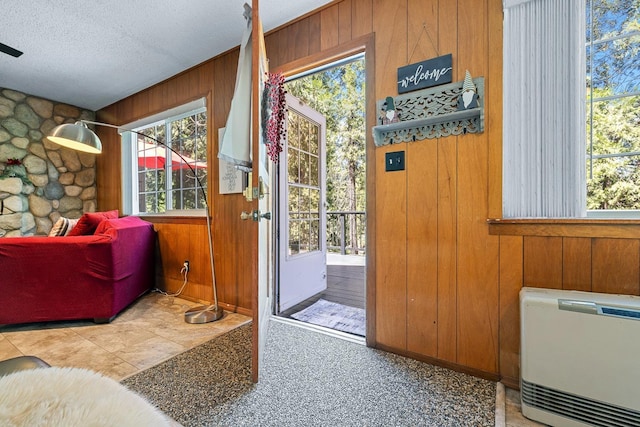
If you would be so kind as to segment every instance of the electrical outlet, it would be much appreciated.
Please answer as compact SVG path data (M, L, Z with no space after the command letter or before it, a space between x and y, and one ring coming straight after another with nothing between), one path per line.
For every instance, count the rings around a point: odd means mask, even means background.
M190 268L190 264L188 260L185 260L183 265L186 272L189 272Z

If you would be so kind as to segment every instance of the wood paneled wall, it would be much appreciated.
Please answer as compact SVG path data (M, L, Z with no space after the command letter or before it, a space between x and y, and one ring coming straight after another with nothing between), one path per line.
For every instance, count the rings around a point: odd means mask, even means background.
M499 238L489 235L486 218L501 215L502 8L500 0L343 0L271 33L266 39L270 66L284 70L300 65L304 58L343 46L366 34L375 33L375 63L372 96L376 99L397 95L397 67L448 53L453 54L453 80L462 80L467 68L472 76L485 76L485 132L478 135L465 135L376 148L368 164L376 181L368 187L368 196L376 201L367 218L375 217L375 229L367 246L375 250L374 269L368 269L375 295L375 346L426 360L433 360L495 378L499 371L498 327L499 323ZM384 172L384 153L405 150L406 171ZM375 111L368 111L370 118L377 115Z
M467 68L474 77L485 77L485 133L400 144L369 150L368 195L370 202L368 212L370 231L368 245L370 259L368 273L370 302L375 300L375 323L369 344L419 358L436 361L496 378L499 371L498 331L499 327L499 237L488 234L487 218L501 215L501 161L502 9L500 0L341 0L268 33L265 39L270 68L284 70L303 67L307 58L332 54L364 37L375 38L373 75L374 87L368 89L374 100L396 95L397 67L448 53L453 55L453 81L463 80ZM232 95L238 51L231 51L100 111L99 119L121 125L201 96L210 97L210 157L209 194L213 204L216 271L221 301L243 308L250 308L249 260L244 258L243 243L251 240L237 219L245 204L240 196L221 196L210 190L217 187L217 128L224 126ZM203 224L168 219L155 221L160 237L161 276L169 291L179 286L177 272L185 259L181 251L194 251L193 259L204 259L202 238L190 243L176 243L190 233L206 234ZM114 131L100 129L106 148L99 164L100 209L120 207L118 162L119 148ZM406 171L389 173L384 171L384 153L399 150L406 151ZM195 299L207 299L207 277L194 272L193 282L184 294ZM375 122L376 112L369 109L368 123Z
M448 53L453 55L453 81L463 80L466 69L474 76L484 76L486 84L485 115L487 119L484 133L443 138L376 148L376 282L378 318L376 328L378 346L430 360L434 359L491 377L498 372L499 355L498 338L499 292L498 239L487 232L486 217L500 208L501 106L501 56L494 53L501 50L502 9L499 1L408 1L373 1L373 19L376 35L376 99L396 94L396 69L401 66ZM406 170L402 172L384 172L384 153L399 150L406 151Z
M500 373L504 383L517 389L519 378L520 317L519 310L519 293L522 286L632 295L640 295L640 225L633 221L573 220L532 220L510 221L506 220L490 222L490 232L500 237Z
M250 206L241 195L219 195L218 190L218 165L217 158L218 146L217 129L225 126L234 88L239 49L235 49L186 71L174 77L116 103L98 112L98 120L121 125L137 120L202 97L206 97L208 109L209 174L207 178L208 200L211 207L215 270L219 302L224 308L251 315L251 282L250 269L253 262L245 249L254 231L240 220L240 213ZM213 301L206 222L203 218L184 218L144 217L154 223L158 234L158 286L169 292L175 292L183 285L180 270L185 259L190 260L189 283L181 296L196 301ZM120 144L118 134L112 129L98 127L96 130L103 141L103 153L98 159L98 204L100 210L121 209L120 175Z
M368 297L375 310L369 313L374 324L367 342L378 347L496 379L500 377L517 388L519 351L519 322L518 293L522 285L638 294L640 287L640 233L633 225L616 222L574 222L570 226L536 222L488 224L487 218L501 218L502 199L502 0L338 0L267 34L265 40L271 70L299 70L314 61L350 49L362 39L373 40L372 87L367 88L373 100L396 95L397 67L448 53L453 55L453 81L462 80L467 69L475 77L485 77L485 131L478 133L374 148L368 133L368 210L369 232ZM251 307L250 259L243 247L255 239L237 218L248 206L240 195L217 195L217 129L224 125L232 97L238 53L235 49L100 111L99 119L120 125L206 95L209 99L210 154L209 197L212 202L216 272L220 299L224 304L249 311ZM202 263L206 262L206 229L203 220L160 218L153 219L159 232L160 276L168 290L175 290L181 285L179 272L186 251L192 262L192 281L185 294L194 299L210 300L210 280ZM120 207L120 147L114 131L98 129L106 147L98 163L99 209L111 209ZM384 172L384 153L405 150L406 171ZM369 108L367 121L374 122L377 113Z

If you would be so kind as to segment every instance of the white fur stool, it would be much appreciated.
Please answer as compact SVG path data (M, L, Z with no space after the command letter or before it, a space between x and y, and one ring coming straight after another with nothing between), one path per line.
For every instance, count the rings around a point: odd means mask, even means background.
M26 369L0 377L0 425L15 426L129 426L133 427L146 426L174 426L179 425L142 397L116 381L93 371L77 368L50 367L45 369Z

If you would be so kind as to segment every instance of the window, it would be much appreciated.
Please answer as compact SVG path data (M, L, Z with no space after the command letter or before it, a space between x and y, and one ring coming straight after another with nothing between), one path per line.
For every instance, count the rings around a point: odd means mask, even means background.
M587 167L587 209L596 214L608 210L640 210L640 2L636 0L586 0L586 48L587 70L586 78L587 94L586 107Z
M325 149L320 145L321 125L291 109L287 111L288 119L288 127L287 131L288 143L288 151L287 155L288 163L287 183L289 196L288 210L289 214L289 255L318 251L322 250L321 233L320 229L322 208L321 203L322 179L320 150Z
M127 184L123 182L123 193L125 198L124 209L125 213L140 214L161 214L169 212L176 214L190 214L206 208L205 199L207 180L207 117L205 108L201 107L177 114L173 111L166 113L167 117L162 119L154 116L152 121L139 126L126 127L134 132L123 132L123 140L130 149L122 151L128 153L129 158L124 160L123 165L129 164L130 174L129 191L127 191Z

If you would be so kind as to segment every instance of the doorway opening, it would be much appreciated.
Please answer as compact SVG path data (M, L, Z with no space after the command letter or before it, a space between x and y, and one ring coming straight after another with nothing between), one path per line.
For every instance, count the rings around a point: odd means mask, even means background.
M285 84L287 95L286 133L278 172L276 224L278 228L274 313L277 317L292 319L358 337L364 337L366 329L366 282L365 278L366 228L366 143L365 58L361 53L288 78Z

